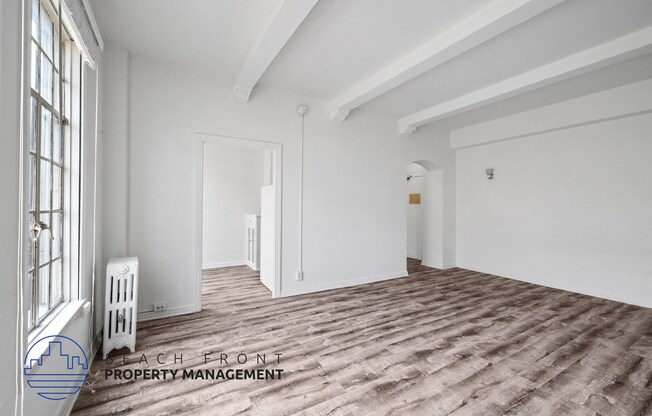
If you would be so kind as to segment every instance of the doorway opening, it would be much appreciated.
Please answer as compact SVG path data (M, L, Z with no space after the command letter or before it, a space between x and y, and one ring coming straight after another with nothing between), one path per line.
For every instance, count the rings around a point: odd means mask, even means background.
M201 134L197 136L199 141L198 206L197 249L197 288L198 304L201 305L201 297L211 290L209 286L226 277L240 276L242 280L235 283L249 286L259 294L266 293L275 299L280 292L281 256L281 145L277 143Z
M416 264L436 268L443 268L443 180L441 168L433 162L421 160L409 164L406 169L407 195L407 244L406 251L408 259L408 268Z

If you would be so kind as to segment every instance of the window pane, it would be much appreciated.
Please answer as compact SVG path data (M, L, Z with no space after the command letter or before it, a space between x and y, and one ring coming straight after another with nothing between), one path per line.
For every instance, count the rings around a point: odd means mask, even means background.
M53 95L52 104L56 112L59 112L59 77L58 73L54 70L53 77Z
M38 59L39 55L39 50L35 42L32 42L31 51L31 86L35 91L39 91L38 81L39 63Z
M26 287L27 285L27 289L25 293L25 301L28 306L28 328L31 329L32 327L31 322L32 324L32 312L31 308L32 304L32 288L34 272L30 272L27 277L28 281Z
M44 107L41 107L41 156L47 158L51 158L52 136L52 113Z
M48 103L52 104L53 92L52 90L53 86L53 69L52 65L48 59L41 52L40 58L41 68L39 76L40 76L40 91L41 95Z
M59 42L59 25L58 20L54 22L53 35L54 42L53 43L54 58L53 59L55 68L59 69L60 65L59 58L60 47Z
M39 29L39 15L38 17L39 9L39 0L32 0L32 36L36 39L38 39Z
M30 139L30 151L36 152L37 144L37 136L36 138L37 132L36 127L37 111L36 113L37 108L36 99L32 98L31 114Z
M62 256L62 215L59 213L53 213L52 216L52 225L51 223L52 231L52 235L54 238L52 241L52 258L56 258Z
M62 209L62 204L61 200L62 198L62 169L54 164L53 166L53 184L52 207L53 210Z
M28 240L28 269L31 270L35 268L34 247L33 234L31 228L34 221L34 214L29 213L29 220L28 225L29 223Z
M48 14L45 9L41 5L40 16L40 40L41 46L46 53L51 59L53 56L53 25Z
M53 154L52 156L54 161L58 163L62 163L62 153L61 132L61 128L58 117L53 117Z
M64 140L61 121L63 110L61 106L63 97L69 95L68 86L61 86L64 67L62 51L66 46L60 43L60 20L55 11L58 0L26 0L32 3L31 29L32 33L31 52L31 85L32 89L29 149L29 176L28 180L29 192L29 213L30 225L35 219L48 225L49 229L41 232L36 243L32 242L32 232L27 233L29 241L27 255L29 266L30 290L25 297L29 305L30 330L55 306L63 299L63 281L69 277L63 275L63 253L64 246L63 233L63 179L65 167L61 166L64 162Z
M36 201L36 157L34 154L30 154L29 179L29 210L34 212Z
M51 210L52 179L52 166L50 162L41 159L40 168L40 184L39 182L40 190L40 210Z
M52 306L55 306L61 300L62 288L62 260L60 259L52 263L51 268L52 283L51 287L52 291L50 301Z
M51 236L49 230L44 230L40 233L39 240L39 264L42 265L50 261L50 250ZM50 223L50 214L41 214L41 220L49 225Z
M48 265L40 268L39 273L39 286L38 315L39 319L46 315L48 311L49 301L49 294L50 266Z

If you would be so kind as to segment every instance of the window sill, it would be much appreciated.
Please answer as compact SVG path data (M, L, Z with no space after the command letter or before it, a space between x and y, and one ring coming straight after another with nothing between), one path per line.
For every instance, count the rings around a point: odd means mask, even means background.
M50 317L37 328L32 331L28 336L28 351L42 338L50 336L62 335L68 328L72 322L76 320L79 316L84 314L86 308L83 308L87 302L86 299L64 303L54 310ZM35 350L30 352L30 356L41 356L47 347L47 343L41 343L36 347L44 350L42 351Z

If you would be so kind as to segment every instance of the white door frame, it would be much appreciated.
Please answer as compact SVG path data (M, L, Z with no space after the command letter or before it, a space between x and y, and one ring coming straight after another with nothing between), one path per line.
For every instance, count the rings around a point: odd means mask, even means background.
M274 286L272 292L272 298L280 298L281 288L281 275L282 269L281 265L282 205L282 144L274 142L224 136L206 133L196 133L198 150L197 195L196 248L195 304L197 311L201 310L201 298L203 237L202 233L203 227L203 201L204 149L206 143L215 144L228 147L261 150L271 150L274 155L274 160L276 195L276 207L275 230L276 235L275 250L275 259L276 265Z
M434 235L425 227L426 221L422 222L422 233L421 237L422 251L422 265L439 269L444 269L452 267L444 262L444 226L443 171L441 167L435 163L427 160L416 160L406 165L416 164L420 166L424 169L422 197L422 203L429 201L436 201L439 203L435 209L426 205L427 211L423 212L425 221L425 215L429 215L432 217L438 217L440 223ZM435 241L439 247L436 253L428 252L424 243L429 236L430 241ZM441 195L436 195L432 192L437 188L441 191ZM406 219L407 217L407 209L408 205L406 205ZM438 177L434 174L439 171ZM430 187L426 186L430 183Z

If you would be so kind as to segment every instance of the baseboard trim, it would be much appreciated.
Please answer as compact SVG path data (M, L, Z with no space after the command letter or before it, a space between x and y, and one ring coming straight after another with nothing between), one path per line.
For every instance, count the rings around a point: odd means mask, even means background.
M641 298L625 294L608 292L580 285L566 285L539 279L532 277L517 277L492 270L467 264L461 264L456 267L478 272L489 274L514 280L521 281L538 285L580 294L614 301L648 308L652 308L652 300Z
M282 289L279 297L284 297L295 296L312 293L354 286L388 280L404 277L408 276L408 272L405 270L397 272L359 278L343 281L334 282L320 285L315 285L302 288Z
M245 260L241 260L237 261L221 262L214 263L210 263L202 264L202 269L210 269L228 267L239 266L243 266L247 264Z
M421 264L424 266L443 270L448 269L454 268L455 266L456 268L455 263L443 263L431 261L424 259Z
M151 320L164 318L183 315L198 312L197 308L193 305L187 305L179 307L169 308L164 311L159 312L155 312L151 310L147 311L138 312L137 317L137 322L147 321Z

